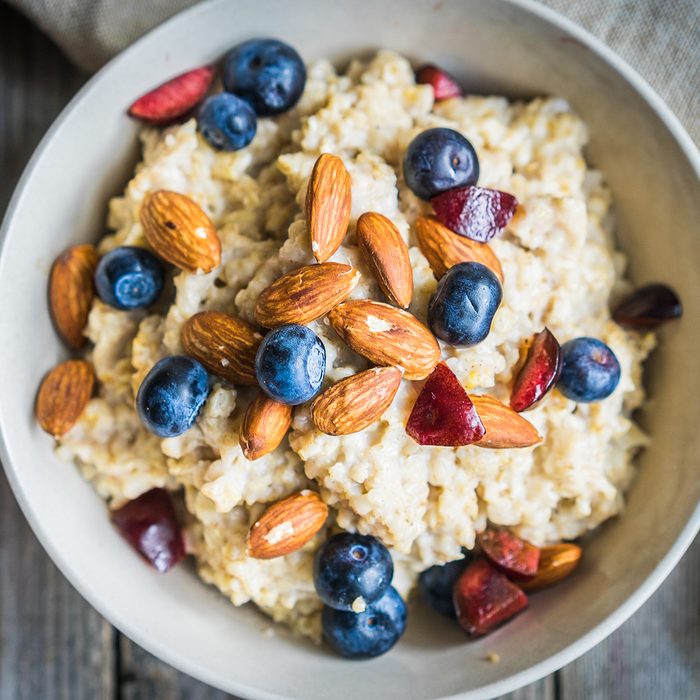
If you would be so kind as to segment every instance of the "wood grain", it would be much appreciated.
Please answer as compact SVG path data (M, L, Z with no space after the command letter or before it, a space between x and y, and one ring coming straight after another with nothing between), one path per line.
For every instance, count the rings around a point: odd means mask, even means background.
M4 476L0 475L0 700L223 700L232 697L194 680L163 663L119 634L77 594L48 558L27 525L14 500ZM696 541L678 568L651 600L610 638L559 673L499 699L504 700L642 700L698 698L700 692L700 540ZM50 122L86 78L67 63L54 46L24 19L4 5L0 5L0 212L4 208L25 163ZM620 38L600 18L608 4L602 0L585 0L576 18L602 37L624 49L633 45L634 37ZM659 83L655 87L680 110L688 106L683 101L696 100L700 91ZM645 3L643 11L663 15L664 0ZM547 0L548 4L566 12L568 0ZM649 61L663 60L656 51L649 54ZM696 137L698 121L688 124Z

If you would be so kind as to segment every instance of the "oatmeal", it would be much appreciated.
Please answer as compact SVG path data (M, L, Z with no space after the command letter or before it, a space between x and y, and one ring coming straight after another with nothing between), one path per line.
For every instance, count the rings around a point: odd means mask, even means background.
M335 527L376 537L392 551L395 588L405 598L425 568L459 558L488 524L503 525L538 547L578 537L621 511L625 492L634 476L633 456L647 439L629 416L644 401L640 365L653 346L653 335L628 332L612 321L608 302L629 286L624 277L625 257L614 245L610 194L600 173L587 167L582 151L587 140L586 127L561 98L511 102L503 97L457 97L436 103L431 85L417 84L408 60L384 50L367 63L353 61L344 74L324 60L308 65L305 90L294 108L279 117L259 119L251 144L236 152L215 151L198 131L194 119L165 130L143 130L143 158L123 195L110 201L107 236L99 244L100 255L122 246L148 246L140 220L144 197L160 189L191 197L211 219L221 243L220 264L208 273L177 271L165 303L148 311L122 311L95 299L85 333L94 346L88 353L100 387L75 426L58 440L60 457L74 461L113 509L156 487L183 491L188 514L187 541L203 580L218 587L236 606L252 601L269 616L318 639L321 607L312 576L314 552ZM251 462L238 443L243 416L258 390L212 377L214 385L193 427L177 437L159 438L144 428L134 407L135 395L152 366L167 356L182 354L182 326L198 311L225 311L255 326L259 294L282 275L314 262L304 207L309 177L321 152L341 157L353 183L349 233L329 261L351 266L361 274L348 299L387 300L358 247L355 224L365 211L388 217L408 247L414 287L409 311L422 322L438 281L416 242L415 221L433 210L407 187L401 167L405 151L416 135L435 126L453 129L467 138L479 155L479 186L513 194L518 203L516 215L490 245L503 271L502 299L487 337L471 348L439 342L442 359L470 394L488 394L507 403L526 340L546 327L562 342L582 336L597 337L613 350L620 366L620 383L609 397L594 403L577 403L556 390L525 415L543 441L522 449L440 448L420 445L405 432L421 384L403 379L387 411L358 433L331 436L315 429L308 403L295 409L290 433L275 450ZM326 526L299 550L271 560L249 557L246 536L268 505L305 488L318 493L331 512ZM327 387L371 367L371 363L351 350L324 316L307 324L325 348ZM386 322L373 316L372 327L381 333ZM282 537L292 526L284 525L268 537ZM365 609L362 598L353 602L355 613Z

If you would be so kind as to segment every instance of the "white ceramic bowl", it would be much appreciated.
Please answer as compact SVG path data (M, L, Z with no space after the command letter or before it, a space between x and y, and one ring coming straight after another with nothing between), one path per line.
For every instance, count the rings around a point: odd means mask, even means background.
M231 692L248 698L317 700L380 697L387 700L490 697L538 678L575 658L620 625L658 586L685 550L699 527L700 383L697 360L700 319L700 239L696 236L700 219L700 157L677 121L639 77L597 41L551 12L523 0L370 0L241 1L213 0L174 18L121 55L94 78L69 105L42 142L19 185L4 224L0 269L1 329L0 364L2 457L11 485L29 522L55 562L85 598L130 638L179 669ZM382 47L394 48L419 62L429 60L450 69L471 90L516 95L557 94L568 98L591 128L590 160L605 172L616 198L620 243L630 256L633 277L640 282L659 279L672 282L686 303L684 320L664 330L648 374L652 399L643 419L656 440L644 456L625 516L606 525L587 545L584 563L574 579L533 599L530 610L483 641L469 642L449 622L416 611L404 639L392 653L371 662L352 664L280 632L274 637L262 636L263 619L251 609L237 609L185 567L161 577L142 564L109 524L104 506L76 470L54 459L51 442L33 422L33 399L42 374L66 355L51 326L45 298L48 269L53 258L69 244L96 240L103 234L107 198L121 190L137 157L137 126L125 116L125 108L136 96L174 74L216 58L237 41L257 35L277 36L296 46L307 60L325 55L342 61L354 54ZM500 653L499 665L482 660L491 649Z

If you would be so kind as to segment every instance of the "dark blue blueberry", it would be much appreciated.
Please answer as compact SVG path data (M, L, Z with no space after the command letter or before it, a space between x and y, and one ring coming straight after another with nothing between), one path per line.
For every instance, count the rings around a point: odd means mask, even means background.
M393 561L387 548L375 537L344 532L333 536L317 551L314 562L314 582L318 595L326 605L341 610L352 610L353 602L360 597L367 604L379 599L390 586L393 576Z
M405 602L393 587L389 587L383 597L373 603L369 604L364 612L357 613L334 609L325 605L322 612L322 627L325 640L332 649L342 656L355 659L371 658L383 654L392 648L405 631L407 614Z
M411 141L404 156L403 169L406 182L415 195L424 200L428 200L441 193L454 188L477 184L479 174L479 162L476 152L470 142L457 131L446 128L433 128L420 133Z
M301 404L311 399L320 391L326 368L326 353L324 345L318 336L307 327L296 324L289 324L270 331L259 346L255 362L256 377L262 389L272 398L282 403L293 405Z
M466 567L473 559L472 555L467 553L464 558L449 562L443 565L434 565L425 570L420 574L418 584L422 597L432 608L441 613L452 618L456 617L453 600L453 591L454 585Z
M182 434L193 425L210 392L207 372L199 362L187 356L169 356L156 363L146 376L138 391L136 402L139 417L147 429L161 437L172 437Z
M600 340L588 337L581 337L569 341L562 346L562 371L556 386L567 397L578 402L592 402L606 398L613 392L619 383L621 371L618 359L610 348Z
M125 246L113 249L101 258L96 269L95 284L98 295L107 304L121 310L141 309L152 305L158 298L164 285L164 268L159 259L146 249L132 246Z
M198 128L208 143L217 150L234 151L244 148L253 140L257 127L257 119L255 113L248 103L236 96L228 93L222 92L206 99L200 110L198 118Z
M450 344L471 346L483 341L489 333L492 321L502 299L502 290L498 279L490 269L480 263L472 262L458 263L447 271L438 284L436 292L430 301L428 311L428 321L431 329L437 337Z
M279 114L292 108L302 95L306 80L306 69L300 56L292 47L280 41L271 39L255 39L243 43L230 50L223 59L223 82L226 90L239 96L250 104L258 115L267 116Z

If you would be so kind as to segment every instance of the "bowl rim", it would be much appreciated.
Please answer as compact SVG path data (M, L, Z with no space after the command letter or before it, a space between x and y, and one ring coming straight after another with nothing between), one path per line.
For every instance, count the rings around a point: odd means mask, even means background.
M16 466L10 458L4 426L0 421L0 458L13 494L33 532L53 562L79 594L111 624L130 639L161 660L200 681L250 700L287 700L289 698L241 683L234 678L222 678L188 658L172 651L151 635L150 631L111 610L108 601L86 581L82 581L62 553L52 545L49 538L34 517L32 507L15 474ZM690 545L700 529L700 503L698 503L673 545L643 582L617 609L588 632L572 643L533 666L475 690L444 696L442 700L484 700L508 693L551 674L584 654L618 628L646 602L671 572ZM573 21L535 0L498 0L503 4L517 7L569 34L590 50L634 89L662 122L678 144L683 154L700 179L700 151L679 120L654 89L621 57L603 42ZM172 26L205 12L223 0L205 0L172 16L142 36L112 59L90 78L61 111L35 149L16 185L0 227L0 264L16 211L20 208L26 187L54 135L85 96L112 73L129 54L162 34L167 34Z

